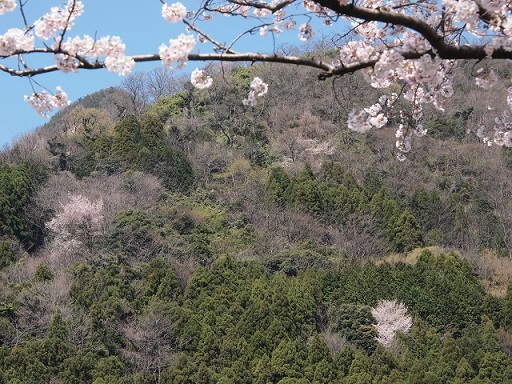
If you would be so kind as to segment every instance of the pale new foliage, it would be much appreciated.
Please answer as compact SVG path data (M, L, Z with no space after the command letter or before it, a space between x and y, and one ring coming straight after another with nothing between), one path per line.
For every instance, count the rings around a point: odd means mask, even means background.
M349 114L347 125L352 130L363 132L388 125L390 121L397 121L396 134L397 157L402 161L412 148L412 138L427 134L421 123L426 105L444 112L447 101L453 94L454 70L459 60L473 60L476 64L473 73L475 83L487 91L500 80L492 68L492 60L512 59L512 3L508 0L298 0L207 0L187 7L181 3L168 4L162 0L161 17L171 23L183 23L185 33L169 40L169 45L161 44L158 53L144 54L127 57L120 37L68 37L76 19L84 12L84 2L77 0L69 0L30 23L24 10L31 3L0 0L0 15L19 8L24 25L8 29L0 38L0 58L9 60L0 62L0 71L16 76L32 78L37 75L54 71L75 72L79 70L104 68L122 75L130 73L136 62L161 61L166 68L181 68L191 61L274 62L312 67L319 70L319 79L326 79L360 71L373 87L383 89L384 97L370 107L356 109ZM237 50L244 36L266 36L272 33L275 43L281 35L295 30L297 42L308 42L320 35L328 36L332 45L328 55L301 54L294 56L282 53L274 48L272 52L241 52ZM502 97L509 104L490 127L481 126L477 135L488 145L512 146L512 89ZM67 96L59 89L54 96L45 91L36 92L25 99L40 113L45 115L53 108L67 106ZM230 43L224 36L217 38L212 34L224 32L222 28L209 28L208 24L218 16L240 19L240 30ZM242 103L253 107L267 93L267 84L255 77L248 96ZM192 73L191 83L199 89L209 88L213 79L199 69ZM52 57L50 64L34 67L27 62L32 53ZM396 108L398 99L403 105ZM158 42L147 46L158 47ZM199 42L202 48L196 51Z
M396 332L408 333L412 325L412 317L407 314L407 309L403 303L399 303L395 300L381 300L378 304L371 312L376 321L377 341L386 348L391 348Z
M91 246L95 236L101 234L103 227L103 200L92 201L82 195L71 195L67 203L61 205L61 211L46 225L48 229L54 233L57 239L79 241L89 247Z

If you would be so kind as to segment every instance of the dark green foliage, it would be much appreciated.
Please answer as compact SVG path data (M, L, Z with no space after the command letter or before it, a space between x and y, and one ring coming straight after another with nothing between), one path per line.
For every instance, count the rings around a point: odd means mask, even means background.
M0 270L8 265L13 261L15 260L16 256L13 245L13 242L6 239L2 239L4 240L0 240Z
M167 143L167 139L164 130L164 123L156 117L149 115L141 123L139 132L140 136L136 150L135 165L136 169L152 174L160 178L165 186L171 190L182 191L188 190L194 182L194 174L190 163L186 158L183 153L172 147Z
M424 123L424 128L427 129L429 136L433 137L437 139L445 140L449 138L455 138L459 140L463 139L466 135L466 129L467 122L474 108L472 107L456 113L451 117L436 117L429 120Z
M373 326L375 322L371 313L371 309L368 305L344 304L334 309L330 316L329 315L332 329L336 332L340 332L345 338L355 346L370 352L374 350L376 346L376 340L375 342L376 333Z
M479 321L481 313L481 309L484 292L476 277L472 268L467 261L453 254L443 255L435 257L425 250L414 267L409 273L405 267L396 279L401 284L399 298L413 311L421 316L435 326L456 329L461 329Z
M46 335L43 339L14 347L9 350L5 350L6 354L0 353L0 373L2 371L7 382L34 383L46 382L52 376L56 374L60 371L62 364L70 355L72 348L67 339L68 335L66 325L58 311L53 317Z
M127 163L128 164L133 163L137 156L138 148L141 138L141 127L139 122L135 116L127 116L117 123L114 129L114 139L112 147L114 155L118 161Z
M157 115L149 114L141 122L134 116L127 116L120 120L114 127L114 135L103 133L93 141L84 144L86 150L79 155L73 163L72 170L79 179L95 173L104 174L111 174L133 169L152 174L160 178L165 186L174 191L188 191L193 184L195 176L190 162L182 152L171 145L164 128L164 122Z
M394 217L398 215L399 208L397 203L391 196L389 190L382 186L374 195L370 197L369 208L373 215L376 219L379 225L383 228L387 228L389 224L393 221Z
M287 201L287 197L285 193L288 188L290 183L290 179L287 173L281 168L273 168L269 176L267 183L267 193L270 199L278 204L279 206L284 207Z
M275 272L280 271L290 276L294 276L301 272L304 272L310 269L322 269L328 267L328 262L327 255L323 254L313 247L311 247L306 244L303 244L295 249L293 249L281 252L277 255L264 263L271 271Z
M349 302L374 306L378 300L393 297L404 303L412 313L421 317L434 326L451 330L459 330L479 321L482 311L484 292L469 263L453 254L434 256L426 250L420 257L417 264L413 266L400 263L394 266L387 264L376 266L371 264L365 265L348 265L331 275L326 275L325 291L330 300L338 306Z
M481 382L508 383L512 369L512 363L500 349L497 333L492 322L482 317L482 290L469 264L454 255L434 256L425 251L415 266L400 264L394 265L350 264L335 273L310 270L291 276L280 273L271 274L259 264L235 262L232 258L220 258L209 268L198 268L182 296L173 266L165 259L155 258L135 269L118 261L98 262L77 267L70 294L76 304L88 314L91 323L87 342L94 350L77 351L69 342L69 330L60 313L56 313L44 339L13 348L0 348L0 370L7 381L22 377L30 384L55 377L70 383L127 383L135 379L150 383L156 376L156 371L130 373L129 361L123 360L119 348L156 359L158 348L170 348L168 353L176 353L169 366L161 369L159 377L163 383L210 383L219 382L242 383L275 383L282 382L329 383L340 381L354 383L382 382L441 383ZM400 353L391 352L376 344L371 308L379 299L391 297L403 302L415 319L410 334L401 336L398 345ZM138 329L153 337L151 344L115 331L127 326L135 318ZM330 333L344 339L346 343L335 355L319 330L327 327ZM327 304L331 308L327 320L321 312Z
M167 261L161 258L155 258L145 265L144 266L141 272L141 278L144 284L142 296L156 298L162 300L171 299L175 299L181 294L181 290L179 286L173 266Z
M159 243L159 235L156 224L153 219L145 212L138 210L120 211L112 222L111 229L105 240L107 248L115 253L119 253L127 257L148 259L154 256L158 253L161 246Z
M164 374L164 382L171 384L193 384L197 383L196 378L198 375L198 369L196 364L184 353L180 353L174 360L172 364L169 368Z
M429 192L424 189L420 189L414 193L409 204L409 208L420 226L425 237L425 243L428 245L441 244L445 243L446 235L449 231L452 224L451 216L447 207L442 201L438 192L434 190Z
M391 248L399 252L407 252L424 245L424 231L428 231L435 238L434 230L439 228L430 216L435 211L436 215L442 213L436 210L440 204L439 197L435 195L424 197L422 193L414 197L411 204L423 219L423 229L410 211L406 210L399 214L400 210L398 204L385 187L383 187L377 176L367 176L366 186L361 187L351 173L343 173L339 164L324 164L320 176L325 182L319 182L314 175L310 166L306 165L300 174L296 177L289 177L282 168L273 168L267 182L267 196L281 207L289 207L303 209L329 223L338 224L345 224L350 220L356 220L371 216L382 235L387 238Z
M290 340L282 340L272 354L270 364L272 370L274 382L279 382L283 379L297 378L297 379L302 377L302 373L307 354L302 350L300 343Z
M191 93L186 91L182 91L170 96L165 96L159 99L150 107L146 113L147 115L154 116L162 122L166 122L170 118L182 115L184 108L188 106L190 102Z
M42 264L38 266L34 275L34 280L42 282L43 281L49 281L53 280L54 276L53 272L51 270L48 266Z
M24 212L34 189L29 174L24 166L18 166L0 165L0 236L12 235L18 238L22 242L27 240L28 233L28 226L24 219Z
M306 165L298 177L291 180L284 193L289 204L295 207L303 207L314 214L321 214L323 210L323 205L321 189L309 165Z
M398 252L407 252L424 245L423 236L421 229L413 215L406 209L404 212L389 223L388 232L388 236L393 247Z
M137 275L128 265L121 264L112 260L103 265L80 265L75 268L75 279L70 291L70 296L74 303L87 312L91 322L91 340L104 346L108 351L114 352L125 343L116 325L133 313L134 309L132 304L136 297L136 291L132 284Z
M138 152L135 163L137 169L154 175L160 178L165 186L171 190L176 191L185 191L190 189L194 181L194 175L192 167L190 163L182 153L167 146L157 147L151 150L146 147L142 147Z

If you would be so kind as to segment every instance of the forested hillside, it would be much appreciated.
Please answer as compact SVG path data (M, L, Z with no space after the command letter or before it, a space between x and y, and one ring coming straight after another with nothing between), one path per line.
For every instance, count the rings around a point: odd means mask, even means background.
M512 383L512 265L512 154L509 148L487 147L474 134L490 105L499 108L492 98L461 79L445 115L426 110L423 120L428 135L416 138L406 161L396 160L393 119L383 128L361 136L346 127L347 112L375 102L378 96L356 75L329 82L312 81L307 69L272 65L224 66L215 70L219 79L211 89L199 91L163 69L132 75L119 86L83 98L0 153L0 383L302 383L473 383ZM253 108L241 102L254 75L270 83L272 91ZM509 68L494 68L500 76L510 77Z

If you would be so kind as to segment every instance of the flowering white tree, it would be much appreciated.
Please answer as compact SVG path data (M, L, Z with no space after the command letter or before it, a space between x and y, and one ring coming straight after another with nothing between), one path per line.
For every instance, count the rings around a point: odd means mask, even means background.
M73 195L66 204L62 204L60 212L45 226L54 234L57 239L67 242L80 242L91 249L95 237L102 233L103 226L103 201L101 200L94 202L81 195ZM67 246L71 246L71 243Z
M393 340L397 331L404 333L408 333L412 325L412 317L407 314L407 309L403 303L399 303L395 300L381 300L378 304L371 312L376 321L377 341L386 348L390 348L392 346Z
M184 23L184 32L167 43L155 42L155 49L160 44L158 52L131 56L125 55L125 46L119 36L69 36L75 21L85 10L81 0L69 0L64 4L55 7L35 21L27 20L25 9L27 1L0 0L0 15L17 10L22 14L23 25L8 29L0 38L0 60L0 71L16 76L29 77L56 71L75 72L81 69L105 69L124 75L129 73L137 62L160 61L168 68L181 68L191 61L270 62L308 66L318 69L320 80L361 71L374 88L386 89L392 85L399 85L397 93L385 92L375 104L348 114L348 128L361 132L385 126L392 112L400 121L396 132L398 157L401 161L410 150L413 135L422 136L426 133L421 123L424 105L430 105L443 112L446 99L453 95L452 83L457 60L473 60L478 67L474 70L476 85L490 89L498 79L490 64L493 60L512 59L512 3L508 0L249 0L202 0L188 9L181 3L168 4L162 0L161 16L170 23ZM319 34L330 35L336 57L316 58L309 55L292 56L275 52L241 52L237 50L242 37L248 35L279 35L295 31L298 41L309 41ZM505 97L509 107L495 119L494 127L481 127L476 134L487 143L512 146L512 123L508 109L512 108L512 86ZM68 105L67 94L59 87L54 94L45 89L25 98L40 114L45 115L53 108ZM227 44L224 39L206 32L205 26L217 17L239 18L245 23L237 37ZM260 79L254 79L245 105L252 106L267 92L267 85ZM209 87L214 80L198 68L192 74L191 82L200 90ZM30 63L31 56L50 58L47 65L33 67ZM399 111L393 111L397 99L404 99L410 106Z

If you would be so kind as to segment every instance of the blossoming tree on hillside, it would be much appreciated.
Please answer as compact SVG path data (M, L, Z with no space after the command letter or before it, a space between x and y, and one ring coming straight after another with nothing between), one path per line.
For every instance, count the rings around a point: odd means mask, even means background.
M308 66L318 69L320 80L362 71L373 87L383 89L398 83L400 91L396 93L383 92L377 103L361 110L353 110L348 117L348 128L360 132L385 126L391 113L399 117L400 122L396 132L398 157L401 161L410 149L413 135L423 136L426 132L421 123L424 106L428 104L443 112L446 99L452 96L454 69L460 60L472 60L480 65L475 72L475 84L487 90L499 79L487 63L499 59L512 59L512 3L508 0L204 0L188 8L180 3L168 4L163 0L161 16L171 23L184 23L184 33L169 40L168 44L154 43L159 52L132 56L125 56L125 46L119 36L92 37L88 36L70 36L75 21L84 11L84 4L78 0L70 0L65 4L55 7L35 21L26 20L24 9L26 1L0 0L0 14L19 10L24 24L7 30L0 38L0 71L16 76L30 77L56 71L75 72L81 69L105 69L124 75L128 74L137 62L160 61L168 68L181 68L191 61L271 62ZM241 36L258 34L264 36L268 34L295 33L299 42L311 40L319 32L330 35L337 57L327 59L271 53L239 52L237 48ZM512 147L512 122L507 109L500 117L496 117L494 127L480 127L477 135L487 143ZM242 19L247 25L234 40L226 44L217 37L205 32L204 25L218 16ZM62 108L68 104L67 94L58 87L55 93L43 90L25 98L40 114L45 115L55 107ZM263 79L255 78L244 104L252 107L268 91ZM191 83L200 90L211 86L213 78L197 68L192 72ZM29 62L32 54L48 55L48 65L32 67ZM392 111L398 99L406 101L410 107L399 111ZM504 97L512 109L512 86ZM210 53L196 53L198 43L202 45L201 52L211 49Z

